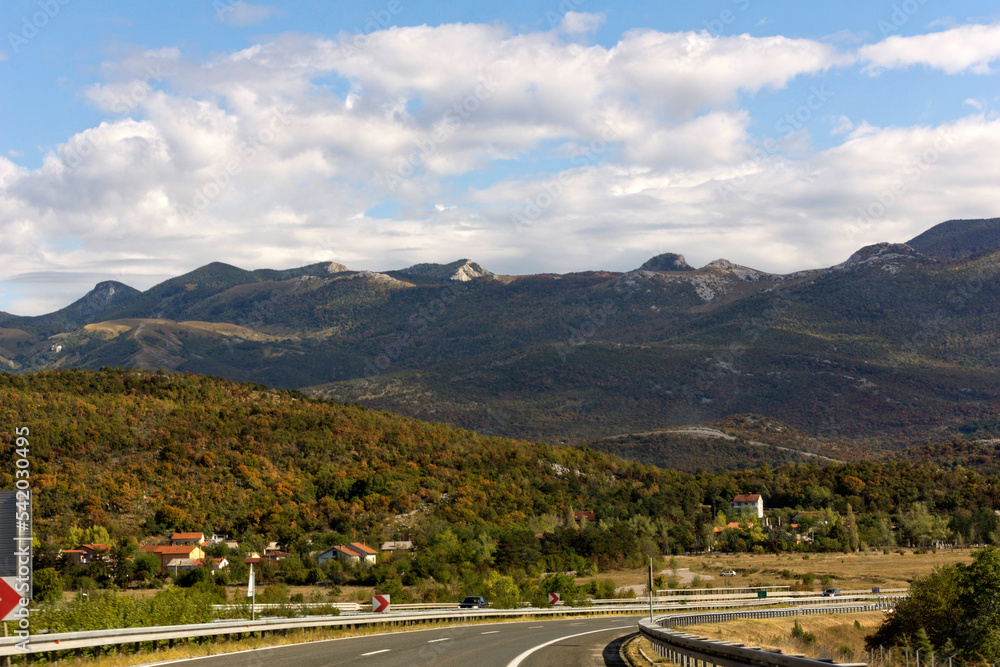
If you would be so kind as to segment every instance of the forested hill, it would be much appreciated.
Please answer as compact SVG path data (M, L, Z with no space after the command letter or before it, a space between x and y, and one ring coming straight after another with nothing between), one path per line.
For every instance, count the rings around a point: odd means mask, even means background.
M0 375L4 457L0 488L13 488L14 427L30 428L31 478L36 494L36 521L41 533L64 531L70 524L108 526L117 537L161 529L211 529L239 534L249 531L289 538L307 531L337 529L346 534L375 536L393 516L418 510L418 515L460 524L526 525L545 513L563 515L572 507L601 508L602 516L655 515L673 507L690 510L699 497L688 475L657 469L588 450L547 446L483 435L351 405L311 400L301 394L200 376L119 370L92 371L72 370L23 375Z
M470 543L513 535L538 559L543 549L538 534L566 530L569 510L592 510L598 520L583 533L571 532L576 556L642 560L642 554L703 548L713 536L712 525L736 493L762 493L768 507L787 520L800 508L856 514L861 539L873 545L920 539L932 535L974 542L1000 530L993 507L1000 506L998 479L959 467L946 469L934 463L860 462L822 466L812 464L695 475L640 464L590 450L542 445L478 434L349 405L309 399L300 394L201 376L110 369L99 372L76 370L0 376L2 487L13 488L14 428L29 427L31 482L35 497L36 533L42 541L62 542L71 526L104 526L116 540L180 529L228 532L234 536L261 535L289 544L322 535L376 541L412 532L415 539L428 539L449 526ZM794 537L760 534L759 529L732 548L793 549ZM843 527L835 520L818 548L847 548Z

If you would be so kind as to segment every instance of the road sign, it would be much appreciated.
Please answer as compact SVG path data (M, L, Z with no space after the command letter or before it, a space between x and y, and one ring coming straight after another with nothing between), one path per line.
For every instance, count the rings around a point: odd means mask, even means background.
M560 595L557 593L548 593L548 601L550 605L556 605L560 600Z
M0 580L0 620L6 621L18 618L14 613L21 602L21 596L13 587L16 583L16 577L2 577Z
M372 600L372 609L373 613L382 613L389 610L390 602L390 595L386 594L387 595L373 595Z

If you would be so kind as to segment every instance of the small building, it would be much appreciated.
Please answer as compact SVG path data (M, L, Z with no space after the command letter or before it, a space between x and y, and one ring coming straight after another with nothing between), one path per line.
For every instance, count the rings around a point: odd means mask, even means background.
M731 502L731 509L738 512L752 512L759 518L764 518L764 506L761 494L737 494Z
M376 564L378 552L364 544L355 542L348 545L334 545L317 556L317 561L320 565L327 560L334 559L345 560L358 563L364 562L370 564Z
M718 533L722 532L728 529L740 529L742 525L738 522L729 522L725 527L721 527L717 526L713 528L713 532ZM745 524L747 528L751 528L754 526L753 522L749 522Z
M69 549L67 550L61 550L60 553L77 565L83 565L90 562L87 558L87 551L80 549Z
M166 563L166 570L175 574L193 570L205 564L201 558L173 558Z
M202 545L205 541L204 532L174 532L171 538L171 544L175 546L186 545Z
M98 561L110 562L111 559L110 554L111 550L109 546L105 544L84 544L76 547L75 549L63 550L60 553L71 559L74 564L79 565L84 565Z
M594 512L590 510L584 510L580 511L574 511L574 520L578 522L584 520L592 523L596 521L596 517Z
M142 551L149 553L155 556L159 559L161 567L161 573L168 573L168 563L175 559L205 559L205 552L197 545L148 545L140 547Z
M220 558L214 558L210 559L211 569L213 573L218 572L228 567L229 563L228 559L225 556Z
M347 545L347 548L358 554L363 561L372 564L376 564L378 552L365 544L354 542Z

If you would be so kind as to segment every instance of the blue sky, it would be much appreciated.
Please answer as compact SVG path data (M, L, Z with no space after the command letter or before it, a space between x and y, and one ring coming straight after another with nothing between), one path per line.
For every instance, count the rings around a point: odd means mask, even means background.
M0 254L0 311L37 315L68 304L102 280L116 279L141 289L214 260L249 268L284 268L326 260L374 270L469 257L500 273L631 269L659 252L680 252L695 266L721 257L776 273L833 265L866 243L906 240L946 218L995 217L1000 127L997 116L1000 10L993 3L940 1L807 3L724 0L709 2L416 3L405 0L255 4L227 0L163 3L17 0L0 8Z

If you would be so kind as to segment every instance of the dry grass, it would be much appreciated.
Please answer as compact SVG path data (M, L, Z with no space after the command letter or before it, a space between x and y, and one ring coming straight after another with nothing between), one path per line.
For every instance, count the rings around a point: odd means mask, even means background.
M893 550L886 554L881 551L872 551L853 554L832 553L828 554L730 554L718 553L695 556L676 556L677 568L689 568L694 575L708 575L715 578L704 582L714 587L744 587L752 585L788 585L800 583L803 575L810 573L815 576L814 590L822 590L822 576L831 576L833 586L846 590L867 590L874 586L884 588L907 588L914 578L928 575L935 567L957 563L971 563L971 549L941 550L936 553L917 554L911 549L901 549L902 555ZM641 568L612 573L597 578L611 578L619 588L626 585L647 584L647 569ZM718 575L727 568L738 571L738 576L722 578ZM663 569L670 573L669 559L664 559ZM578 582L587 582L591 578L579 578ZM792 578L782 576L786 569Z
M627 659L633 667L651 667L655 665L666 664L670 663L669 659L658 656L649 641L641 636L637 636L628 642L625 646L625 655Z
M743 642L749 645L770 649L781 649L783 653L800 653L813 658L830 658L848 662L863 661L865 657L865 637L874 632L884 619L884 614L879 611L849 615L845 614L815 615L769 619L746 619L728 622L683 627L683 631L714 639ZM816 638L815 642L808 642L792 637L792 630L796 620L804 631L814 633Z

